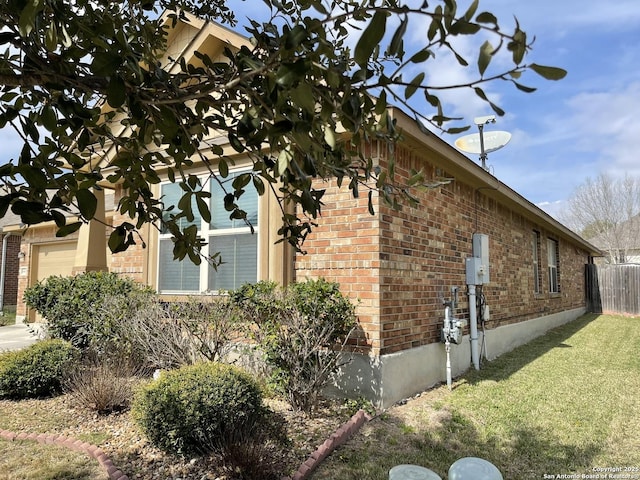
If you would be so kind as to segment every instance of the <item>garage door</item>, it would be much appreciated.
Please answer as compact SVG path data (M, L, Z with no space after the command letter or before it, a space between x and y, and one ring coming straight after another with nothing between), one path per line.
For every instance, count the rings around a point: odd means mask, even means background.
M72 270L75 260L76 242L59 243L42 245L37 245L36 263L34 266L36 270L36 279L39 281L53 275L67 276L72 274Z
M33 269L35 280L40 281L50 276L56 275L67 276L71 275L75 259L76 242L70 242L36 245L33 246ZM41 316L31 309L29 316L31 321L42 322Z

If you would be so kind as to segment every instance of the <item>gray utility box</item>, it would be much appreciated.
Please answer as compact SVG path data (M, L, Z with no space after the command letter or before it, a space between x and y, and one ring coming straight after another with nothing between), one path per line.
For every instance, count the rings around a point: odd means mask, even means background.
M473 234L473 257L465 258L466 278L466 285L480 285L489 283L490 279L489 256L489 237L484 234Z

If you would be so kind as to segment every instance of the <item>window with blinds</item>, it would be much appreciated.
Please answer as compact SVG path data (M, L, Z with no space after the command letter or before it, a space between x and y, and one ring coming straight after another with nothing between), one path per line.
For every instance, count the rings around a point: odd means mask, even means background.
M194 203L193 210L195 218L192 223L199 226L198 234L209 241L206 253L212 255L219 251L221 263L216 270L206 262L202 262L198 267L187 259L180 261L173 260L173 243L167 231L160 234L158 260L158 289L160 293L196 293L207 291L231 290L239 287L244 283L257 282L258 248L258 234L256 230L258 223L258 195L251 184L245 187L246 191L237 202L238 206L247 213L247 220L250 225L242 219L230 219L230 213L224 209L224 199L225 191L217 181L211 181L205 186L211 193L210 203L211 219L209 223L203 222ZM183 192L178 184L167 183L160 186L165 206L176 205ZM230 173L224 183L229 185L228 191L232 190L230 185L234 178L243 172ZM190 225L183 218L181 228Z
M560 293L559 282L559 275L558 268L559 264L558 247L558 242L553 239L548 239L547 245L548 263L549 289L550 293Z

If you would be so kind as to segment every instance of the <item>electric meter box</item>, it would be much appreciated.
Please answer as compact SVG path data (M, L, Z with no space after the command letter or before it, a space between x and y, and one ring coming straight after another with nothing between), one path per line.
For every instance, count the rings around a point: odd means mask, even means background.
M465 258L466 285L482 285L490 282L489 265L489 237L484 234L473 234L473 257Z
M486 282L484 282L484 278L481 260L480 258L473 257L469 257L465 259L466 275L466 285L481 285Z

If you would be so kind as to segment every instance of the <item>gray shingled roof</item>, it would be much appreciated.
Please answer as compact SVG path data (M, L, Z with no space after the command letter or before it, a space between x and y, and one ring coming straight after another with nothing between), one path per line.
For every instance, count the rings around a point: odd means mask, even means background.
M21 226L22 222L20 216L15 214L9 209L6 213L4 217L0 218L0 233L5 227L12 226ZM105 212L111 211L115 208L114 195L112 191L106 189L105 194ZM71 216L74 214L70 213L66 216Z

